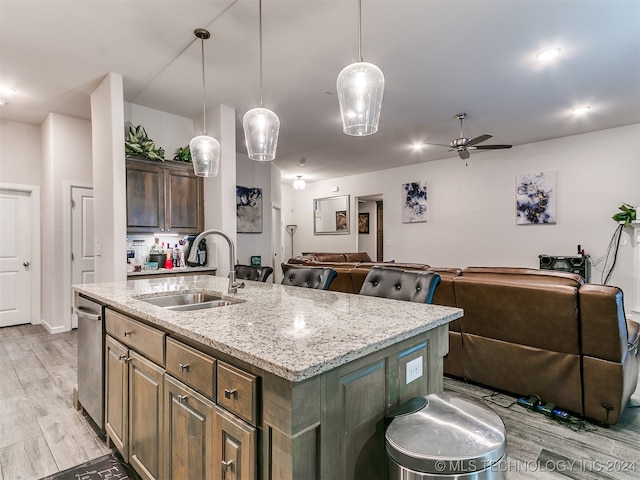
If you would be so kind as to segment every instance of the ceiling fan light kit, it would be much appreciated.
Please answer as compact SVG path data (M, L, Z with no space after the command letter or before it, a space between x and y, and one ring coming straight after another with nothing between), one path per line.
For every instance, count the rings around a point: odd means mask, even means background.
M195 137L190 141L189 145L194 171L197 176L207 177L216 176L218 173L220 158L220 143L215 138L211 137L206 134L206 105L204 55L204 40L210 38L210 34L205 28L198 28L194 30L195 36L201 40L202 68L203 108L203 134Z
M383 73L376 65L363 61L361 50L361 0L358 0L358 61L345 67L338 75L336 84L343 125L343 132L348 135L357 136L364 136L376 133L378 128L385 82Z
M264 108L263 101L263 79L262 24L262 0L259 0L260 73L260 107L254 108L246 112L243 118L243 127L245 135L245 141L249 158L256 161L271 161L275 159L280 125L279 117L271 110Z

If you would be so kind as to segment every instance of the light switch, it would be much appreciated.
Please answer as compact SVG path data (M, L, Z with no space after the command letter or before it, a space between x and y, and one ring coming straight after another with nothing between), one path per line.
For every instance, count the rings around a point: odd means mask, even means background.
M101 256L101 244L97 243L96 245L95 243L95 255L97 256Z

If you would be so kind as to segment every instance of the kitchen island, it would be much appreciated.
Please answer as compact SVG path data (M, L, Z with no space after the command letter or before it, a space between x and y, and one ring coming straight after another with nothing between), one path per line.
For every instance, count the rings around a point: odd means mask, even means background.
M462 316L461 309L248 281L235 295L227 295L228 279L214 276L194 276L79 285L74 287L75 291L106 306L106 429L110 439L144 478L247 478L312 479L384 478L383 416L406 399L442 390L442 358L448 351L447 323ZM215 308L177 312L148 303L147 299L184 292L212 292L231 304ZM205 413L210 411L213 418L209 423ZM140 446L140 439L153 444Z

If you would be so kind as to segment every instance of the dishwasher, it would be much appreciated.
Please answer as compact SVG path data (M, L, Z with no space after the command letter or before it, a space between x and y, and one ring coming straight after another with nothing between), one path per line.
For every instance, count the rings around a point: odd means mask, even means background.
M74 311L78 316L77 387L77 395L78 401L84 410L93 420L100 430L104 430L104 307L97 303L76 293Z

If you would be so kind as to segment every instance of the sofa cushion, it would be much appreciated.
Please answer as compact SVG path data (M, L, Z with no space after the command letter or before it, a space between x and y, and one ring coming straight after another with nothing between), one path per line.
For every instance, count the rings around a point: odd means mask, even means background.
M454 278L460 275L461 269L457 268L435 267L429 267L428 270L433 271L439 274L441 278L441 281L434 294L433 300L433 304L456 307L456 303L453 282ZM450 330L460 331L459 322L460 321L456 320L450 323Z
M345 262L346 260L344 253L312 253L311 255L314 261L319 262Z
M359 252L355 253L344 253L345 261L350 262L370 262L372 261L368 253L366 252Z
M543 349L462 333L464 378L521 396L538 395L542 401L556 403L558 407L581 415L583 410L580 356L550 351Z
M515 267L467 267L462 270L461 275L466 276L470 276L481 275L485 278L492 278L496 279L507 278L514 281L522 280L533 283L560 285L566 285L578 287L584 284L584 281L580 275L572 273L566 272Z
M454 287L457 306L465 311L460 321L462 332L563 353L580 354L578 308L578 289L565 285L538 285L509 279L495 280L494 276L478 275L468 277L464 275L454 278Z

